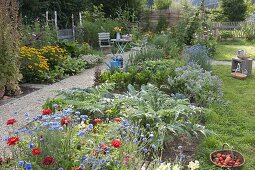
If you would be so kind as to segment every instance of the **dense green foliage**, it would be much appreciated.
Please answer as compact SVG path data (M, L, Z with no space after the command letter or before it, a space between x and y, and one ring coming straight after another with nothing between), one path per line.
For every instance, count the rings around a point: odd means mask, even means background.
M226 16L229 22L230 21L244 21L246 16L247 7L244 1L245 0L221 0L221 4L222 12L223 16Z
M152 83L158 86L159 87L163 84L167 84L167 79L169 76L171 77L175 75L175 68L179 66L180 62L175 61L171 60L163 60L159 61L147 61L141 64L132 66L132 65L128 67L127 72L119 71L112 72L108 71L103 73L101 76L101 81L103 82L107 82L116 83L115 87L118 89L126 89L126 87L130 84L137 88L141 88L141 85L145 85L148 83Z

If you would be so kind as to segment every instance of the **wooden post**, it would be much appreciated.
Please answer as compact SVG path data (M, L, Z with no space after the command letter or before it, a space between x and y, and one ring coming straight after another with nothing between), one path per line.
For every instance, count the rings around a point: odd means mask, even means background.
M56 32L57 36L57 40L58 38L58 31L57 18L57 11L54 11L54 18L55 16L54 20Z
M72 33L73 39L75 42L75 32L74 19L74 15L72 13Z
M82 14L83 13L79 12L79 17L80 27L82 27Z
M48 16L48 11L46 11L46 26L48 26L48 19L49 21Z

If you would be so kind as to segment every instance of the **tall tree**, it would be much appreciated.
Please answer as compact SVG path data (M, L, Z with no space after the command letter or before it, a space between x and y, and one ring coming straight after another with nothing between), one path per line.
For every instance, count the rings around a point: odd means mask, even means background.
M226 16L229 21L244 21L246 16L247 7L244 1L245 0L221 0L222 15Z

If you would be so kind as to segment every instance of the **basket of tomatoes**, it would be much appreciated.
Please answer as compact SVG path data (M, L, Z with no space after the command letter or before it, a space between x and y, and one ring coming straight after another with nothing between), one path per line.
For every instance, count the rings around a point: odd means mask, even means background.
M245 160L243 156L240 152L230 149L225 149L225 146L228 146L230 148L228 144L224 143L222 147L222 150L218 150L211 153L210 156L210 161L215 165L219 167L226 168L231 168L236 169L243 166L245 162Z

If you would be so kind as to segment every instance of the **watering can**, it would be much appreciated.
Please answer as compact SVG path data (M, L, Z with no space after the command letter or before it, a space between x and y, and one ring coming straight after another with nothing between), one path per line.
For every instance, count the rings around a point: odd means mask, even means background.
M120 56L116 56L111 59L110 63L105 63L108 67L110 69L114 69L123 68L123 60L122 56L118 55Z

